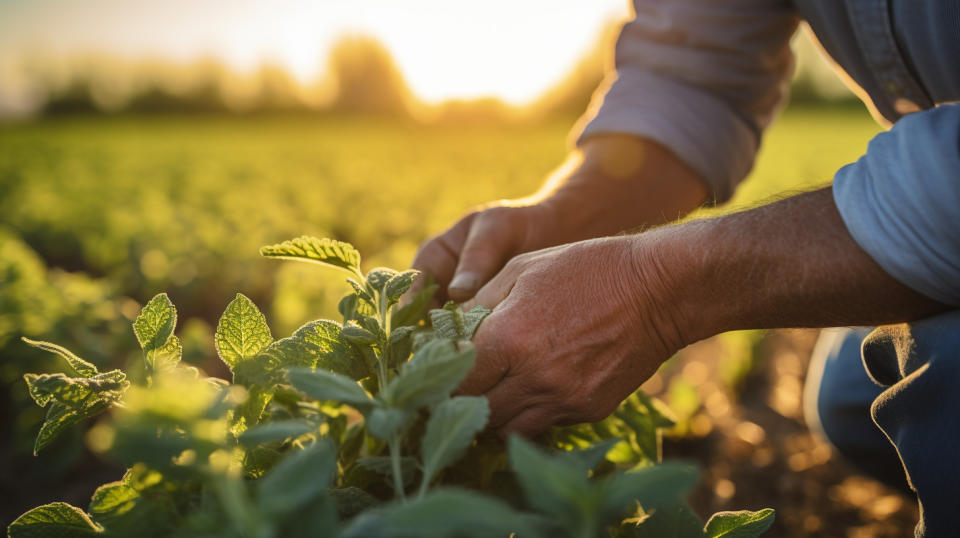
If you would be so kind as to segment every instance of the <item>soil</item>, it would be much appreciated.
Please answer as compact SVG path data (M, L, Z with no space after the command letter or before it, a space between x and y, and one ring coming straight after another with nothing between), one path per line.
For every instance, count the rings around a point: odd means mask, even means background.
M807 363L818 334L816 330L771 331L761 342L757 351L758 362L736 390L721 385L715 375L719 357L729 353L722 339L711 339L686 348L676 360L678 364L670 370L695 386L703 404L689 422L692 434L676 440L666 439L663 451L666 458L686 458L697 461L704 468L701 483L690 501L701 516L723 510L776 508L776 522L767 535L775 537L830 537L871 538L912 536L918 517L917 500L858 473L823 441L810 433L803 419L801 398ZM669 373L663 379L651 381L669 403Z

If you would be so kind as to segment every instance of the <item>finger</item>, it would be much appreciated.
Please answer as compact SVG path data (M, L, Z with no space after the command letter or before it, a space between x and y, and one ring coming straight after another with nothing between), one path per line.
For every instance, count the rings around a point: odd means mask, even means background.
M536 395L530 393L528 380L518 375L508 375L483 394L489 402L490 412L487 428L496 429L508 423L518 415L536 404L535 400Z
M447 298L447 288L455 272L461 251L472 223L478 213L472 213L460 219L460 220L445 232L423 243L415 256L411 267L425 273L432 274L439 287L435 298L444 303ZM421 276L414 284L414 289L421 289L424 285L425 279Z
M499 271L509 258L514 247L514 238L516 231L511 229L509 222L504 219L506 212L489 210L478 215L472 224L459 255L459 261L453 278L448 287L448 294L452 300L461 302L471 298L477 291Z
M530 438L534 437L545 431L554 424L556 414L551 408L543 405L530 407L520 413L514 417L502 427L498 431L501 437L505 439L512 435L519 435L523 437Z
M488 282L469 300L462 303L463 310L469 310L477 305L481 305L492 310L506 300L516 283L517 279L523 271L523 264L519 263L509 263L492 279Z
M474 366L460 386L457 392L459 394L480 395L485 393L506 377L509 371L509 359L503 352L498 335L498 326L502 317L502 313L494 312L481 323L473 339L476 355Z
M431 308L441 306L446 300L446 286L456 266L457 258L435 239L423 245L416 255L412 267L422 272L416 278L410 289L406 292L401 300L401 306L410 302L417 293L427 286L430 281L437 285L437 289L430 303Z

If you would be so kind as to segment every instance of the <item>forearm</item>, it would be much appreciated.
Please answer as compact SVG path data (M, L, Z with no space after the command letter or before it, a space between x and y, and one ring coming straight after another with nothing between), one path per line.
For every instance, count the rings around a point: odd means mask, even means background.
M638 237L637 270L641 277L659 279L663 304L671 311L672 325L679 333L673 336L684 344L727 330L754 328L876 325L917 319L943 311L946 307L900 283L885 272L853 241L836 209L830 187L732 215L665 228Z
M627 135L605 135L591 138L551 177L537 196L540 204L557 215L558 233L566 242L611 235L627 230L650 227L675 220L702 205L708 197L707 188L701 178L661 145L648 140Z

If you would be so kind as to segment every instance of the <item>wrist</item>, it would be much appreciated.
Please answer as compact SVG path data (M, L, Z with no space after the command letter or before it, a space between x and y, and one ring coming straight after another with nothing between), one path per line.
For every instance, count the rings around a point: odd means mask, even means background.
M540 204L556 215L558 233L564 235L566 242L612 235L626 231L659 225L679 218L703 204L708 197L708 190L700 177L664 147L652 141L628 135L603 135L590 138L580 151L575 152L550 180L539 195Z
M679 225L665 227L645 233L631 236L632 272L637 289L645 290L645 296L638 299L650 302L664 339L670 342L673 352L698 341L730 329L725 316L734 309L716 300L716 287L712 284L710 248L705 244L704 231L693 229L702 227L705 222L692 222Z

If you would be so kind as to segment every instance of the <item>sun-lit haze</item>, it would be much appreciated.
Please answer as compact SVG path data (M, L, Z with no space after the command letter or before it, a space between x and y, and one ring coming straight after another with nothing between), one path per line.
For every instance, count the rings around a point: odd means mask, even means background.
M94 53L127 59L157 58L179 62L212 57L240 73L251 72L266 62L281 65L305 84L321 76L327 52L337 39L349 33L374 36L389 49L414 93L425 102L493 95L513 104L529 102L564 75L574 61L594 43L605 24L628 14L627 0L492 0L468 3L443 0L265 0L173 0L163 2L136 0L0 0L0 101L16 95L15 83L27 60L38 56L58 58Z

